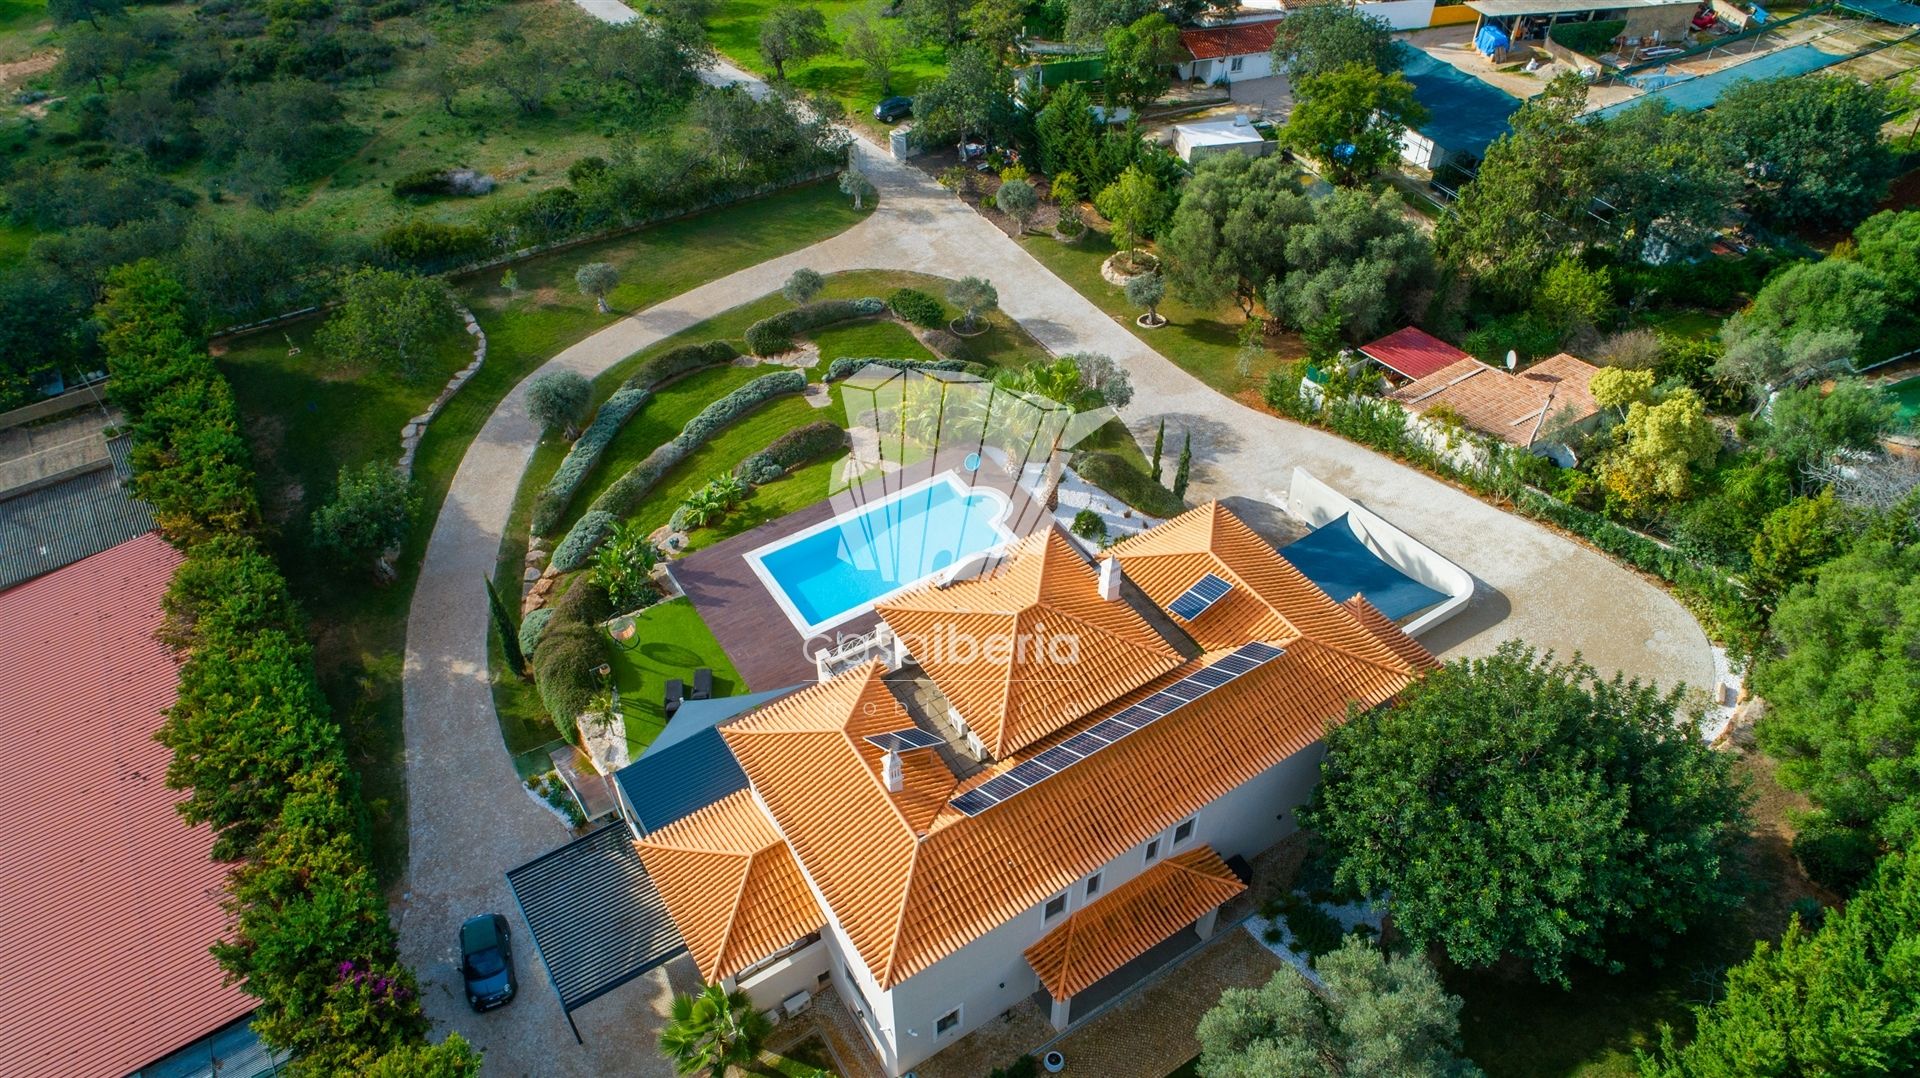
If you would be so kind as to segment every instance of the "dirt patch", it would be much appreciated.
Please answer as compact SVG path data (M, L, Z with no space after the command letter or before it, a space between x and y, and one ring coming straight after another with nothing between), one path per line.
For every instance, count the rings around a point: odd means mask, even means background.
M1920 208L1920 169L1916 169L1894 180L1890 187L1887 198L1878 207L1883 210L1904 210Z
M58 50L52 50L36 54L19 61L0 63L0 88L4 88L16 86L35 76L51 71L57 63L60 54Z

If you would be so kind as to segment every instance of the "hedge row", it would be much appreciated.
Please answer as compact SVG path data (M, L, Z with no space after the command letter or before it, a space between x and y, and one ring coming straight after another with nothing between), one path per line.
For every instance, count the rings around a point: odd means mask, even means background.
M653 389L665 381L690 372L727 363L740 354L726 340L676 348L642 364L599 408L592 422L572 446L552 477L536 497L531 513L531 529L536 534L546 534L558 524L577 493L621 429L651 400Z
M615 612L607 592L589 575L579 576L552 606L542 634L533 652L535 679L543 704L559 730L569 742L578 742L578 717L592 706L603 686L597 671L607 660L606 643L598 627Z
M728 424L776 396L804 391L806 378L800 371L784 371L759 377L713 402L689 421L675 438L663 444L603 492L555 550L551 563L559 572L572 572L582 566L620 518L632 513L650 490L669 471Z
M892 358L867 358L841 357L830 364L824 380L831 382L841 380L850 376L865 366L876 365L902 370L915 370L949 372L963 372L986 378L991 369L982 364L964 360L952 359L924 360Z
M820 421L789 431L776 438L767 448L744 459L734 468L734 475L752 485L758 485L777 480L793 469L817 460L837 455L849 446L849 437L845 429L829 421Z
M535 652L543 632L553 615L553 606L543 606L529 612L521 618L518 630L518 642L523 655L532 656Z
M868 297L852 300L828 300L814 302L777 313L754 323L748 327L745 337L749 352L757 356L773 355L792 349L796 335L825 326L853 319L877 316L887 310L885 302L877 298Z
M230 391L190 327L185 291L150 261L113 270L99 315L116 402L126 409L135 437L135 489L154 502L164 535L186 555L165 596L163 638L183 655L177 694L156 737L172 751L167 786L187 792L178 809L191 824L207 824L215 834L214 858L236 863L228 879L230 934L211 948L228 976L259 1000L253 1026L267 1044L293 1053L292 1074L329 1075L391 1069L456 1076L477 1074L480 1058L458 1037L431 1048L412 973L401 964L382 889L370 866L365 812L343 740L314 672L308 626L277 567L252 534L260 521Z

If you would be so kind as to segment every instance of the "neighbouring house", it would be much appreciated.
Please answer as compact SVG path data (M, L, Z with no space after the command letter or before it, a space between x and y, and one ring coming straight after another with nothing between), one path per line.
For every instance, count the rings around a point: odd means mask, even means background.
M1180 159L1195 164L1220 153L1240 153L1254 158L1270 153L1278 143L1268 138L1243 115L1228 120L1206 121L1176 125L1172 128L1173 148Z
M1572 463L1570 452L1551 435L1565 425L1588 430L1598 420L1600 408L1591 394L1590 381L1599 368L1563 352L1515 373L1497 368L1467 356L1389 392L1388 398L1401 404L1409 413L1430 419L1440 413L1470 429L1522 449L1546 455L1565 467Z
M152 510L130 494L129 437L106 435L122 421L117 412L103 408L88 394L81 404L69 399L62 409L51 400L0 415L0 590L114 547L154 529Z
M1385 372L1390 382L1395 386L1428 377L1453 364L1472 358L1469 354L1415 327L1408 326L1359 347L1358 351Z
M230 928L222 902L228 866L209 859L214 837L208 826L189 826L175 810L183 795L164 784L170 753L153 738L176 694L177 669L173 653L154 636L163 619L161 601L181 556L150 531L0 590L0 750L11 763L0 785L0 812L9 823L0 856L10 868L0 876L0 948L7 987L0 994L0 1074L95 1078L216 1073L233 1078L272 1072L277 1061L261 1047L246 1023L255 1001L225 977L209 950ZM82 498L69 525L94 528L96 502ZM59 519L42 518L36 526L58 529ZM0 502L10 521L17 503Z
M900 1075L1031 997L1057 1028L1069 1026L1213 933L1220 906L1246 890L1245 862L1297 829L1295 814L1317 781L1324 724L1391 700L1435 663L1430 654L1358 594L1339 604L1230 511L1214 502L1114 544L1094 564L1054 526L1018 540L992 570L879 600L876 611L896 645L876 658L702 725L666 752L727 753L699 765L710 802L690 812L682 801L652 809L637 850L702 978L746 991L761 1008L794 1007L827 984L847 1003L889 1075Z
M1271 53L1279 19L1264 19L1180 31L1181 46L1192 59L1176 64L1177 78L1213 85L1223 85L1248 79L1269 77L1275 74Z
M1475 47L1497 62L1505 62L1507 52L1519 44L1546 47L1552 27L1571 23L1619 22L1625 25L1618 35L1639 43L1674 42L1685 45L1694 17L1703 6L1700 0L1466 0L1466 6L1479 14L1474 33Z

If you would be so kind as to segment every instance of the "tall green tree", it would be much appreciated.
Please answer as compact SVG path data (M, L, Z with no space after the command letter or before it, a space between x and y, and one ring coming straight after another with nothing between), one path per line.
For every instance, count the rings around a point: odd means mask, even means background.
M844 56L861 64L869 80L882 96L892 95L894 69L903 45L902 37L885 15L883 4L876 2L851 9L840 16L841 46Z
M1110 104L1131 108L1136 114L1166 91L1170 83L1169 69L1181 56L1180 31L1156 10L1127 25L1108 30L1105 36L1102 79Z
M313 512L308 525L314 547L344 566L362 567L370 564L379 580L390 580L395 573L387 552L397 550L408 535L411 512L419 505L409 480L385 462L371 461L357 469L342 467L332 498Z
M953 48L965 40L967 31L966 16L972 4L970 0L903 0L901 9L909 26L917 39L923 42Z
M1527 961L1542 980L1563 984L1576 960L1618 966L1612 943L1625 933L1652 940L1680 931L1734 902L1736 890L1726 868L1744 825L1743 794L1726 758L1710 750L1698 734L1700 715L1686 710L1680 689L1665 693L1637 681L1603 678L1582 661L1557 662L1511 641L1486 658L1450 662L1406 690L1397 706L1355 713L1329 733L1321 786L1303 819L1322 834L1337 861L1336 882L1365 894L1391 893L1396 926L1419 946L1438 947L1462 967L1486 967L1509 955Z
M1447 994L1432 966L1420 955L1392 958L1357 937L1348 936L1339 949L1317 960L1316 969L1325 984L1325 994L1315 992L1297 971L1284 967L1260 988L1229 988L1202 1018L1195 1034L1202 1047L1198 1070L1202 1078L1298 1078L1388 1076L1395 1078L1469 1078L1482 1072L1460 1056L1459 1017L1462 1000Z
M1184 500L1187 488L1189 484L1192 458L1191 449L1191 434L1189 430L1183 436L1183 442L1171 489L1176 499Z
M1290 11L1277 28L1272 54L1276 68L1284 68L1295 82L1334 71L1356 63L1383 73L1399 67L1390 25L1384 20L1342 4L1311 4Z
M1752 957L1728 972L1724 992L1716 1002L1697 1009L1693 1036L1684 1043L1671 1027L1663 1027L1659 1052L1640 1056L1642 1078L1788 1078L1817 1075L1833 1078L1920 1073L1920 972L1912 958L1920 949L1920 854L1891 854L1881 863L1870 884L1839 910L1828 912L1815 932L1795 921L1778 945L1760 941Z
M1591 201L1601 186L1604 157L1597 130L1580 120L1588 98L1586 83L1574 72L1557 75L1542 93L1528 100L1512 115L1510 132L1491 143L1476 176L1461 189L1459 198L1436 226L1435 243L1443 259L1469 274L1494 298L1518 307L1531 296L1536 281L1551 262L1584 235Z
M670 1019L660 1035L660 1046L680 1074L708 1073L712 1078L724 1078L729 1068L753 1062L772 1025L744 992L729 992L718 984L710 984L697 995L676 994L671 1006Z
M991 140L999 132L996 121L1008 95L1002 84L1001 71L983 49L968 45L952 50L949 55L947 72L943 78L921 88L914 101L914 115L931 138L944 137L957 142L974 135Z
M825 53L831 45L824 17L818 8L788 2L775 7L764 18L760 27L758 42L762 59L773 67L775 81L786 80L785 65Z
M1894 158L1880 131L1891 106L1886 87L1839 75L1808 74L1787 78L1739 82L1722 95L1710 115L1731 145L1749 180L1748 210L1761 221L1779 227L1855 223L1871 212L1895 172Z
M444 284L437 279L366 266L347 275L341 284L341 302L315 334L315 342L328 359L358 367L388 371L409 380L421 374L437 339L450 332L454 323L452 299Z
M1098 193L1094 205L1112 224L1114 247L1123 254L1133 251L1140 242L1156 231L1169 207L1169 195L1149 172L1131 164L1120 174L1119 178Z
M483 577L488 597L491 621L500 639L504 657L509 668L524 679L529 675L528 663L519 643L519 629L517 621L499 594L491 577Z
M1920 665L1912 660L1920 651L1920 547L1862 540L1854 549L1822 567L1811 585L1792 590L1780 601L1771 623L1778 651L1761 657L1754 672L1753 688L1770 705L1755 729L1762 749L1780 761L1779 778L1784 786L1807 794L1816 809L1809 826L1851 832L1882 848L1911 844L1920 834Z
M1186 186L1159 243L1168 284L1175 295L1197 307L1213 307L1232 299L1249 316L1269 283L1287 275L1286 243L1292 228L1314 219L1314 209L1299 189L1298 174L1275 154L1252 160L1232 153L1204 160Z
M1162 458L1165 440L1165 420L1164 416L1159 420L1153 445L1150 470L1155 483L1160 482L1162 473Z
M1854 232L1858 262L1879 277L1892 302L1920 313L1920 210L1883 211L1863 222Z
M1427 110L1415 99L1413 86L1400 72L1385 74L1365 64L1351 63L1334 70L1293 78L1295 104L1283 134L1288 142L1323 163L1336 183L1346 187L1362 183L1398 157L1403 132L1427 121Z
M1093 102L1080 82L1070 82L1050 92L1035 121L1041 168L1050 175L1071 173L1094 191L1104 186L1105 166L1100 147L1102 126L1093 113Z
M1425 309L1438 273L1428 239L1410 219L1398 194L1389 189L1376 193L1361 189L1343 189L1314 204L1312 219L1289 227L1285 234L1287 273L1266 291L1267 310L1288 324L1303 330L1334 318L1352 343L1369 340L1393 324L1410 321Z
M1613 241L1627 254L1648 258L1683 259L1701 256L1707 251L1739 201L1743 181L1731 146L1720 130L1697 114L1674 109L1664 99L1650 98L1604 121L1585 121L1599 126L1602 168L1598 197L1608 206Z

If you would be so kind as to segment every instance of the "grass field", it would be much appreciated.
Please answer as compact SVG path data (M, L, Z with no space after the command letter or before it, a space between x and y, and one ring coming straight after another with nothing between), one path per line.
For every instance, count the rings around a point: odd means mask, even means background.
M1067 244L1047 236L1027 236L1020 241L1037 260L1161 354L1217 390L1230 396L1261 386L1268 372L1305 353L1303 344L1293 334L1271 337L1244 377L1240 372L1238 335L1246 321L1241 311L1232 304L1213 310L1196 309L1169 296L1158 308L1169 324L1153 330L1139 329L1134 320L1142 311L1127 302L1123 290L1105 280L1100 273L1102 263L1115 252L1108 233L1091 227L1081 239Z
M683 598L655 605L637 616L637 633L628 646L608 639L609 660L620 695L631 753L637 756L664 728L668 720L663 707L665 681L677 677L690 689L695 668L706 667L713 671L713 693L716 698L745 692L745 686L727 656L688 600Z
M810 5L824 14L834 47L818 57L785 65L790 84L805 92L823 94L840 102L854 120L877 129L871 110L885 95L860 63L844 56L840 48L844 35L838 22L849 12L867 5L871 0L824 0ZM736 64L771 80L773 67L762 59L759 49L759 32L762 21L777 5L776 0L724 0L706 22L714 46ZM892 72L891 94L910 96L925 84L945 75L945 49L937 46L909 46L901 49ZM905 36L906 28L899 19L885 21Z
M306 514L329 495L339 468L398 457L400 426L424 409L452 371L468 362L469 339L462 333L450 333L436 370L412 384L328 368L311 344L314 320L230 341L221 362L234 387L254 447L260 494L280 525L275 550L312 618L321 680L350 738L374 817L377 861L384 877L394 878L405 864L404 781L400 680L407 611L418 564L451 478L472 439L506 392L553 353L612 322L571 286L572 271L581 261L608 260L620 265L626 282L614 297L626 311L838 233L859 218L829 185L815 185L525 263L519 268L524 290L508 303L486 282L461 282L458 289L489 336L489 361L438 416L419 446L415 475L420 504L392 586L381 588L345 579L315 564L304 541ZM506 736L517 745L547 725L536 704L531 718ZM289 357L287 336L303 351ZM504 590L517 595L517 572Z

